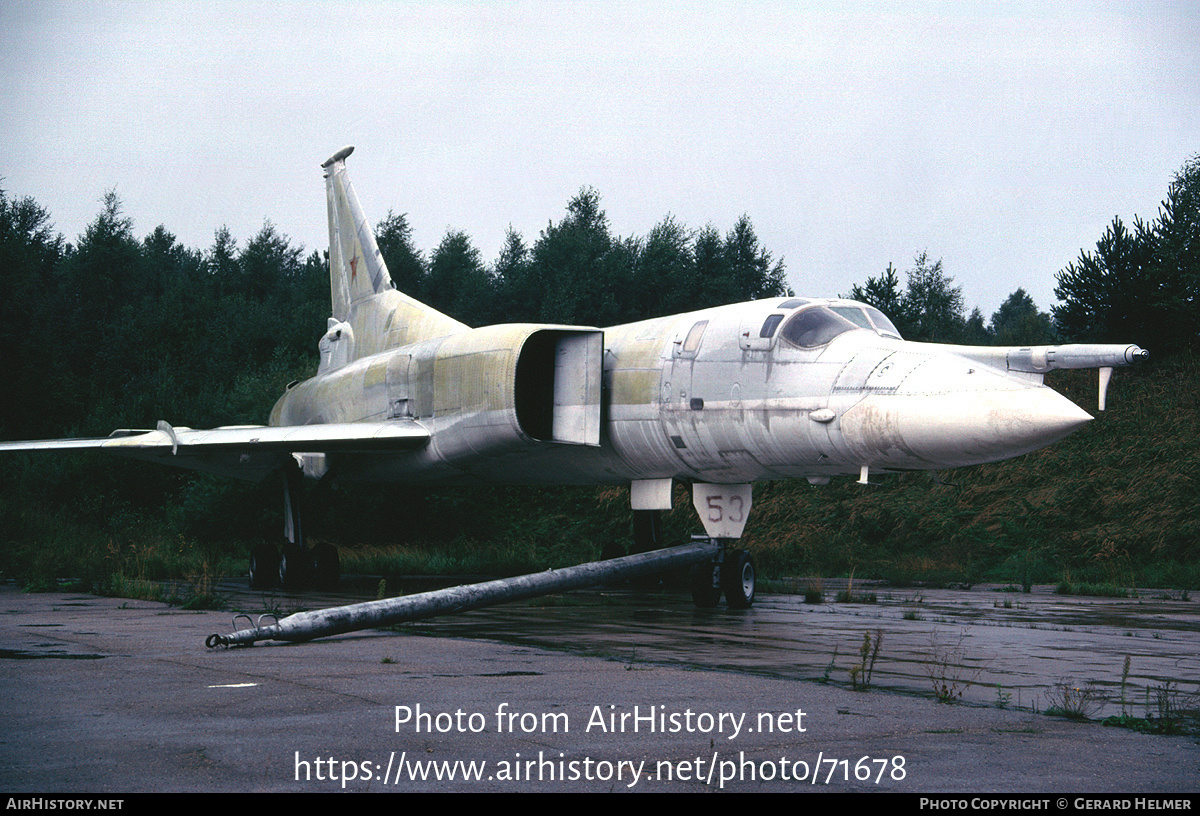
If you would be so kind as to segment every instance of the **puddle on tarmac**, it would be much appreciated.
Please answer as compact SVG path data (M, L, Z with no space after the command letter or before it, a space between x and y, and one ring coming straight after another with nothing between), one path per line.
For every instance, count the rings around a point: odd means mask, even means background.
M978 587L968 590L870 588L877 602L805 604L803 595L761 594L750 611L696 610L686 592L624 589L580 591L562 597L501 606L406 625L403 629L424 635L479 638L600 656L636 665L661 663L746 672L852 687L850 668L862 662L863 635L881 639L871 678L872 688L933 697L939 688L974 703L1046 710L1063 688L1084 688L1091 682L1107 700L1092 717L1120 714L1122 675L1126 655L1131 659L1124 694L1128 713L1145 717L1156 689L1169 682L1183 695L1200 695L1200 602L1162 599L1162 591L1147 591L1136 597L1114 599L1056 595L1050 586L1037 586L1032 593L1001 591L999 587ZM294 597L308 608L321 608L374 598L326 594ZM244 603L255 598L241 589ZM826 586L827 601L836 594Z

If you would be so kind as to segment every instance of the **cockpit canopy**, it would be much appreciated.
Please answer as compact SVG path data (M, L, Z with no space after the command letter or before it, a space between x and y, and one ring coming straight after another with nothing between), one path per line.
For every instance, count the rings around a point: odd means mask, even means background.
M825 345L842 333L856 329L867 329L881 335L901 339L899 332L883 313L868 305L849 302L827 305L817 305L799 310L784 322L779 336L792 345L803 348L811 348Z

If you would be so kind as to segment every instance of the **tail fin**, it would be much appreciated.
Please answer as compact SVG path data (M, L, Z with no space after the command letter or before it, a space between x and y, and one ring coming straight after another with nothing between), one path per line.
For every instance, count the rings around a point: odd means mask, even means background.
M366 220L346 172L345 161L354 147L344 147L322 164L326 181L329 229L329 257L332 309L328 339L331 347L327 350L322 340L322 360L333 366L390 348L467 330L468 326L396 290L376 242L373 230Z
M326 179L329 231L329 259L333 316L340 321L348 320L351 306L361 299L394 288L373 233L366 220L349 179L345 173L345 160L355 148L348 146L337 152L323 164Z

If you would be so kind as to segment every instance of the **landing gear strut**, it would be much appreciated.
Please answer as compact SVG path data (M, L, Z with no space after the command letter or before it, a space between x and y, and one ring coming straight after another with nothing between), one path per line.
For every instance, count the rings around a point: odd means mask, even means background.
M752 556L747 551L726 546L718 552L712 560L697 564L692 568L691 587L693 600L698 608L715 608L723 593L729 609L745 609L752 606L756 593L756 573Z
M265 543L257 545L251 552L249 570L249 585L255 589L268 589L279 586L287 590L295 590L307 586L329 587L336 584L340 576L340 565L336 547L322 541L309 550L304 543L304 515L302 474L298 466L282 470L284 529L282 547Z

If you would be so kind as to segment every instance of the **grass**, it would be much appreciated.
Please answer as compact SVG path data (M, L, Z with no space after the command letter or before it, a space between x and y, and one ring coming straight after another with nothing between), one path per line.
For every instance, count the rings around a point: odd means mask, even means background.
M400 575L455 575L466 574L515 575L538 571L550 567L545 557L529 544L501 543L488 547L480 546L478 542L460 538L448 542L425 545L405 544L388 545L376 544L343 546L338 549L343 572L350 573L387 576Z
M1133 591L1117 585L1108 583L1089 583L1085 582L1077 583L1064 579L1057 586L1055 592L1060 595L1088 596L1099 597L1124 598L1137 595Z
M961 699L966 689L972 685L983 671L983 666L968 667L969 657L964 645L965 633L961 629L953 640L946 639L935 629L930 635L929 649L924 664L926 674L931 683L935 699L943 703L953 703Z
M806 585L804 592L804 602L807 604L820 604L824 602L823 586L819 578L817 579L811 579Z
M835 666L838 655L839 647L835 646L835 648L829 663L825 669L821 682L828 683Z
M882 630L876 629L872 638L872 633L864 632L863 641L859 650L860 662L850 668L850 676L853 688L865 690L870 687L874 668L879 655L882 642Z
M1144 689L1144 717L1134 716L1124 705L1124 682L1122 687L1123 701L1121 714L1103 719L1103 724L1114 727L1121 727L1145 733L1168 735L1200 735L1200 686L1192 693L1181 690L1176 682L1169 681Z
M32 508L20 518L18 530L24 534L5 551L1 576L16 578L27 591L90 591L100 595L157 601L192 609L212 609L224 606L214 588L224 575L244 571L244 561L216 547L181 536L165 536L146 526L134 526L118 535L101 533L93 526L76 521L60 509L42 512ZM49 539L48 547L32 544L39 534Z
M1119 694L1120 714L1107 717L1101 721L1104 725L1125 728L1145 733L1171 735L1200 735L1200 686L1193 692L1184 692L1176 681L1166 681L1143 689L1144 716L1136 716L1133 712L1136 706L1130 694L1131 656L1126 655L1123 663ZM1068 679L1058 681L1045 695L1047 706L1044 713L1079 721L1090 721L1109 700L1109 696L1093 680L1081 685Z
M1046 706L1044 713L1048 715L1059 716L1078 721L1088 721L1108 703L1108 695L1093 680L1083 684L1076 683L1070 679L1060 679L1045 692Z

